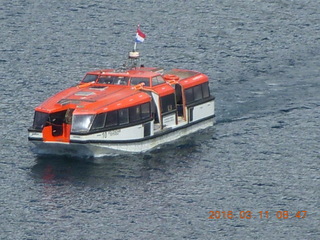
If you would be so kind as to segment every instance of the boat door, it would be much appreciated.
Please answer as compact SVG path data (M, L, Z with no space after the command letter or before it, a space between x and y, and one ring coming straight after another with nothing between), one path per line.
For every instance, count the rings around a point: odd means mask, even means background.
M181 85L177 83L176 85L175 83L175 93L176 97L177 109L178 116L183 116L185 120L184 106L183 101L184 103L183 98L182 89Z
M74 110L75 109L68 109L66 110L57 112L49 114L49 117L48 126L44 127L43 132L43 137L44 141L54 141L65 142L69 142L70 138L71 123L72 119L72 114Z
M159 123L158 126L160 125L160 129L167 128L169 128L176 125L177 123L177 116L176 101L174 92L161 96L154 92L151 92L155 107L155 112L153 111L155 115L155 124Z
M151 108L152 114L154 114L155 122L156 123L160 122L161 124L161 118L160 103L160 99L159 95L155 92L151 92L151 94L153 101L152 105L154 105Z

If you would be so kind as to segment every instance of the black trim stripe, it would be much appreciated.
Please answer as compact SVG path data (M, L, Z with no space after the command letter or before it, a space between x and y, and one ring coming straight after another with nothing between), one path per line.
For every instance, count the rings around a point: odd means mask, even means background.
M187 104L188 109L189 107L193 107L196 106L207 103L208 102L212 102L210 101L215 100L215 97L214 96L210 96L207 98L203 99Z
M43 142L43 138L36 138L28 137L28 140L31 141L36 141Z
M72 135L80 135L78 136L88 135L105 132L108 131L116 130L126 128L143 124L149 122L153 120L151 117L148 117L148 118L133 122L120 125L116 125L108 127L100 128L102 129L91 130L88 132L80 133L82 132L71 132Z
M82 144L95 143L107 143L111 144L122 143L128 143L141 142L155 138L183 129L199 123L210 119L213 118L215 118L215 114L210 116L209 116L200 120L186 124L182 126L173 129L171 128L165 129L162 131L151 136L139 139L121 140L82 140L84 141L78 140L70 140L70 143L78 143Z

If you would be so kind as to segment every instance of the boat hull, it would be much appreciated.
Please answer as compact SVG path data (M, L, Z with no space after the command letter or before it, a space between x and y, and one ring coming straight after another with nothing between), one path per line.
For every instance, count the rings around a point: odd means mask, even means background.
M59 142L45 142L40 139L29 139L35 146L34 152L40 155L64 155L80 157L99 157L123 154L141 153L149 151L163 144L174 141L185 136L203 129L213 126L214 122L214 115L206 119L173 129L169 129L160 133L143 139L126 141L103 141L99 142L95 141L73 141L69 143Z

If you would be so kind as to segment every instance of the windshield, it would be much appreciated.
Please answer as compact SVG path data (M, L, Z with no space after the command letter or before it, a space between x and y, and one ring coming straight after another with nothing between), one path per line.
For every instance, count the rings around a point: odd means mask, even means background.
M106 84L119 85L128 85L128 81L129 79L128 77L118 76L100 76L99 80L98 78L98 83Z
M150 86L150 83L149 78L139 77L132 77L130 83L131 81L131 85L135 85L143 83L145 87L146 86Z
M74 132L88 132L91 126L91 125L94 115L74 115L72 121L72 127L71 131Z
M33 128L36 129L42 130L44 126L46 126L48 123L49 119L49 115L48 113L38 112L36 110L34 117Z
M81 81L84 83L95 82L97 80L98 76L99 75L87 74L83 80Z

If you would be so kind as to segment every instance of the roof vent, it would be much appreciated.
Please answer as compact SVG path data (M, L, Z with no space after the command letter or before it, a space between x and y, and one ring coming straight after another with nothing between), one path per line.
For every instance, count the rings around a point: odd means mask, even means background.
M76 93L73 95L78 96L86 96L95 95L95 93L94 92L80 91Z

